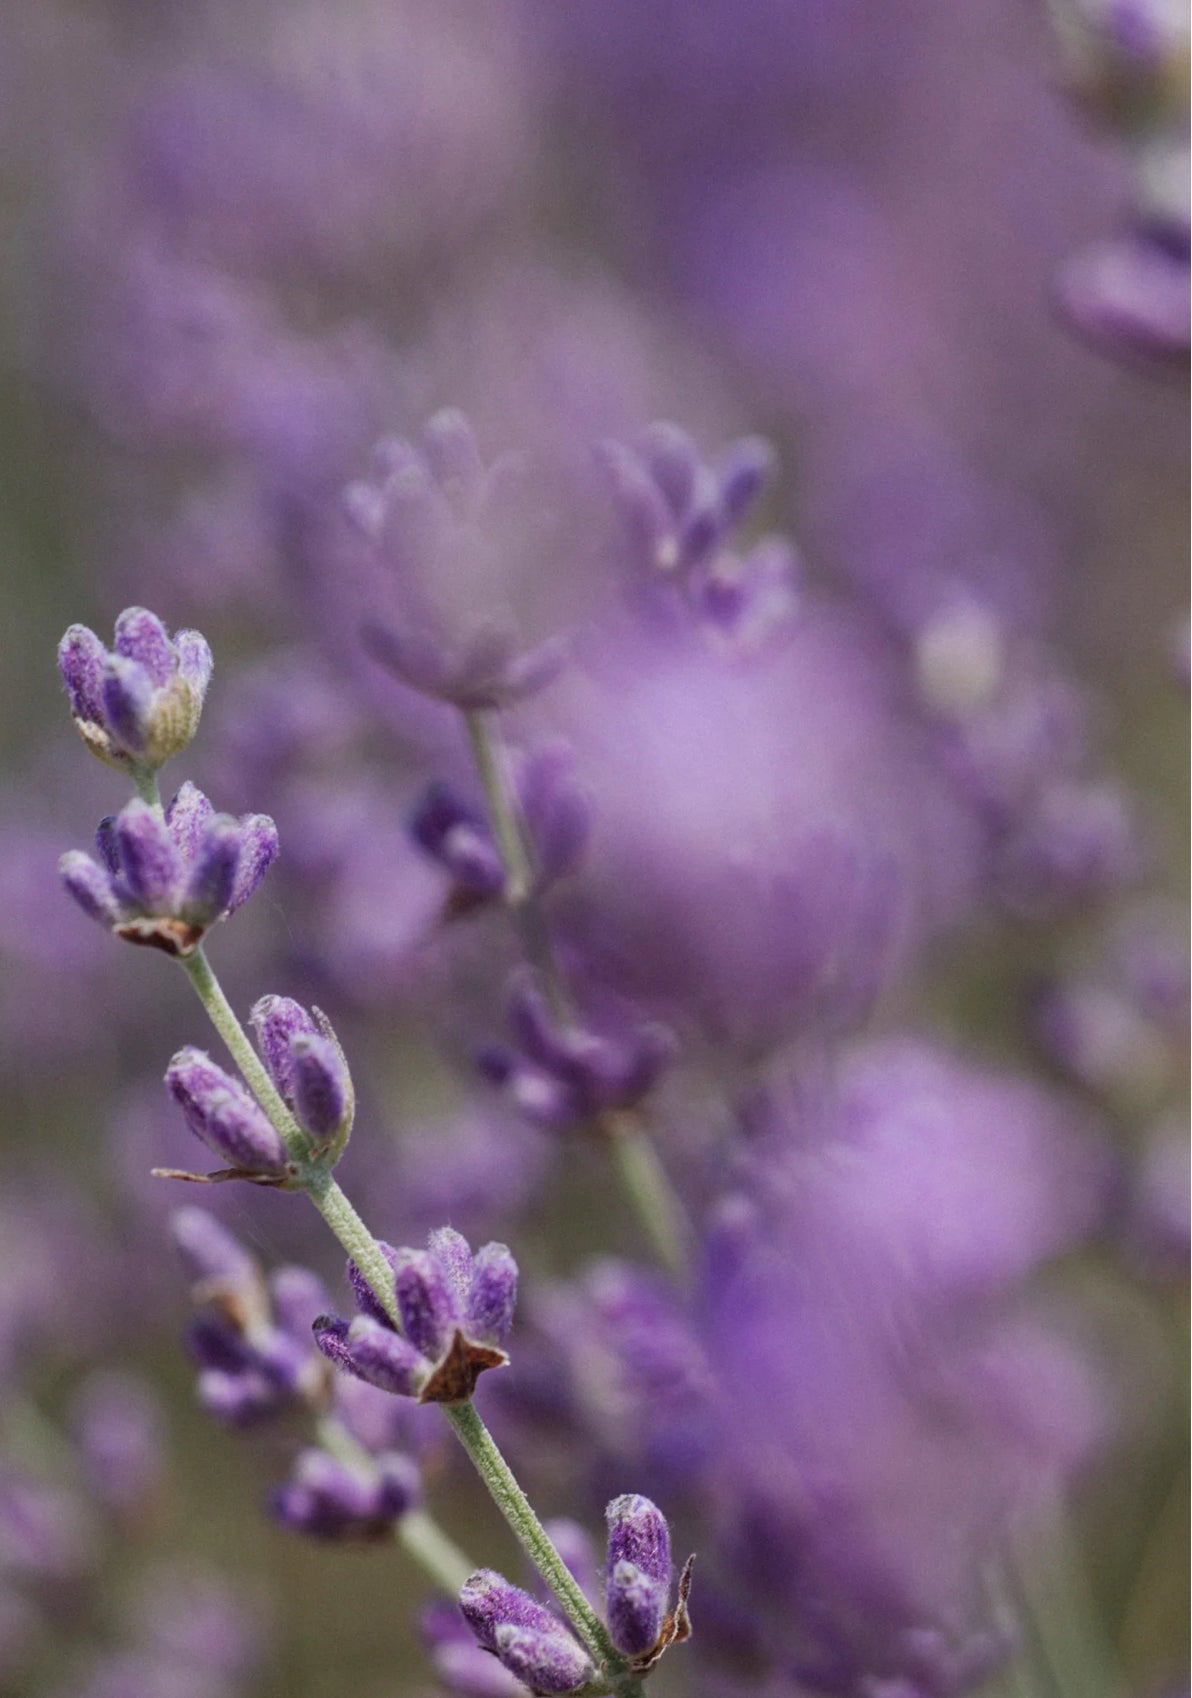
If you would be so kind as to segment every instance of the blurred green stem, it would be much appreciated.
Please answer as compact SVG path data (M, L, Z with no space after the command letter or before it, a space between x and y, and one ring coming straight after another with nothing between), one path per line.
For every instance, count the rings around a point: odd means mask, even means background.
M531 844L508 767L507 756L495 713L472 709L463 715L477 771L485 794L492 828L506 873L505 900L520 933L528 960L537 972L555 1017L564 1025L575 1024L572 1003L553 948L549 929L537 893ZM622 1190L661 1263L675 1278L683 1280L690 1271L692 1233L682 1204L639 1118L629 1112L598 1117L597 1128L605 1137Z

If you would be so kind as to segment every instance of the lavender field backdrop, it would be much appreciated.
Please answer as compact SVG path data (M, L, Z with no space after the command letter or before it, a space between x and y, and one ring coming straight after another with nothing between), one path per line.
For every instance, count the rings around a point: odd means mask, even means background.
M23 1698L513 1698L528 1692L676 1698L1188 1698L1187 693L1188 19L1164 0L43 0L0 8L0 1078L0 1694Z

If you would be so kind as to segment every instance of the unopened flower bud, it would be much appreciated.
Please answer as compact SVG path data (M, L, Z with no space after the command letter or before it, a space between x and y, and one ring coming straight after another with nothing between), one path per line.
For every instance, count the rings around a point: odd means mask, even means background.
M72 716L88 748L107 764L124 769L156 769L187 746L196 732L212 667L210 648L198 631L180 631L172 641L159 618L144 608L129 608L119 616L111 652L87 626L71 626L59 644L59 667L68 693Z

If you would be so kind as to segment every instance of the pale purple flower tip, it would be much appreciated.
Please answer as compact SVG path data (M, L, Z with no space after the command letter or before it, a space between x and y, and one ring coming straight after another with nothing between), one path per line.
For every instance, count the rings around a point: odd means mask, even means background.
M116 817L114 836L119 869L118 882L120 891L131 905L145 914L163 916L171 913L177 899L181 869L180 860L165 823L155 810L138 798L133 798Z
M214 663L211 649L204 636L196 630L184 629L176 633L174 644L177 651L179 673L193 686L201 702L205 696L213 670Z
M108 730L122 748L136 755L143 755L149 742L155 693L154 685L146 669L136 661L117 654L108 657L102 687L102 698L104 717Z
M292 1041L294 1111L300 1125L316 1139L327 1139L340 1130L350 1110L351 1086L339 1046L322 1035L298 1034Z
M189 1046L175 1054L166 1073L167 1090L182 1108L190 1129L233 1167L252 1172L279 1174L285 1171L288 1158L283 1141L246 1088L213 1063L205 1053Z
M95 633L84 625L72 625L60 641L58 653L59 669L68 693L72 717L85 722L101 724L103 716L103 686L108 652Z
M112 888L110 876L84 851L73 850L63 855L59 862L59 872L67 891L88 916L109 927L118 923L122 917L121 906Z
M166 810L167 822L171 836L183 860L190 864L199 852L208 825L214 816L215 811L210 801L189 779L180 788Z
M558 1630L561 1624L546 1606L493 1570L481 1569L472 1574L461 1589L459 1601L460 1610L479 1643L486 1649L495 1651L497 1630L504 1624L548 1632Z
M144 670L152 687L166 685L176 669L178 657L164 625L156 615L141 606L123 610L116 621L113 647L116 655L136 663Z
M630 1563L652 1579L669 1583L671 1572L671 1554L669 1528L665 1518L653 1502L640 1494L624 1494L611 1501L606 1510L608 1529L608 1571L610 1575L619 1562Z
M187 1207L175 1211L170 1218L171 1235L188 1274L195 1283L229 1289L258 1284L259 1274L255 1259L225 1227L205 1209Z
M227 913L234 912L254 894L280 849L277 830L274 820L264 815L249 815L241 819L241 853L231 899L228 904Z
M511 1327L517 1294L518 1267L510 1251L503 1244L489 1243L482 1248L475 1257L466 1303L466 1331L470 1338L499 1347L503 1344Z

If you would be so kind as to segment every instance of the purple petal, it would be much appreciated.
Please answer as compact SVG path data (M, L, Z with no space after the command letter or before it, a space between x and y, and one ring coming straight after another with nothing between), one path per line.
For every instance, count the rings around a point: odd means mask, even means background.
M652 1650L658 1639L666 1613L669 1597L669 1582L652 1578L631 1562L621 1561L610 1571L607 1586L607 1619L611 1637L618 1650L629 1657L640 1657Z
M164 821L147 803L135 798L117 816L114 830L122 885L134 905L152 915L171 915L177 901L180 867L179 858Z
M194 689L201 703L205 696L213 670L213 658L211 649L204 636L196 630L185 629L178 632L173 640L178 659L178 672Z
M294 1097L294 1061L291 1041L299 1035L316 1036L318 1030L313 1018L304 1007L292 999L274 995L268 995L258 1000L250 1012L250 1020L261 1055L279 1093L288 1104L292 1105Z
M148 672L136 660L114 655L108 658L102 686L103 719L116 742L134 755L142 753L148 743L155 690Z
M168 683L177 669L177 655L162 620L145 608L133 607L123 611L116 622L114 646L115 654L134 662L144 669L152 685L159 687Z
M395 1272L395 1289L404 1332L411 1344L432 1362L438 1361L446 1351L456 1326L461 1322L447 1278L436 1259L428 1253L402 1249L397 1252Z
M608 1529L608 1574L611 1578L619 1563L627 1563L641 1570L648 1578L669 1584L671 1569L671 1555L669 1529L665 1518L652 1500L637 1494L625 1494L610 1502L606 1510Z
M242 845L239 865L231 899L227 906L227 913L235 911L253 895L277 855L279 847L277 829L272 819L264 815L248 815L241 818Z
M496 1346L503 1344L511 1326L517 1295L518 1267L510 1251L501 1243L488 1243L478 1252L467 1296L466 1329L469 1338Z
M548 1631L511 1625L502 1625L496 1632L496 1652L502 1664L536 1692L544 1694L560 1694L572 1691L586 1682L594 1671L591 1660L570 1633L560 1623L555 1623Z
M185 918L197 925L209 926L227 910L231 901L241 856L242 832L236 820L227 815L214 815L208 822L194 855L182 903L182 912Z
M349 1111L350 1083L338 1045L321 1035L298 1034L291 1041L293 1072L293 1098L296 1117L304 1129L317 1139L326 1139L340 1130Z
M427 1362L413 1343L367 1316L362 1315L353 1320L348 1330L346 1344L348 1365L356 1375L383 1390L399 1395L416 1397L427 1377Z
M466 1239L458 1232L448 1226L431 1232L428 1244L428 1252L439 1265L451 1290L457 1315L464 1315L473 1276L473 1257Z
M359 1312L392 1329L392 1323L386 1311L378 1301L365 1277L354 1261L349 1259L347 1266L347 1274ZM378 1240L378 1247L391 1268L397 1269L398 1252L388 1243Z
M59 862L59 873L68 892L88 916L109 927L116 925L124 918L123 910L113 890L109 874L84 852L75 850L64 853Z
M260 1275L254 1258L218 1220L204 1209L189 1207L176 1210L170 1217L171 1234L190 1279L200 1283L213 1283L230 1288L257 1283Z
M68 694L72 716L81 720L102 724L104 719L102 690L107 660L107 650L95 633L85 626L77 624L69 627L60 642L58 652L59 669Z
M214 816L214 809L207 797L191 781L185 781L166 809L167 826L184 865L189 865L197 854L208 823Z

